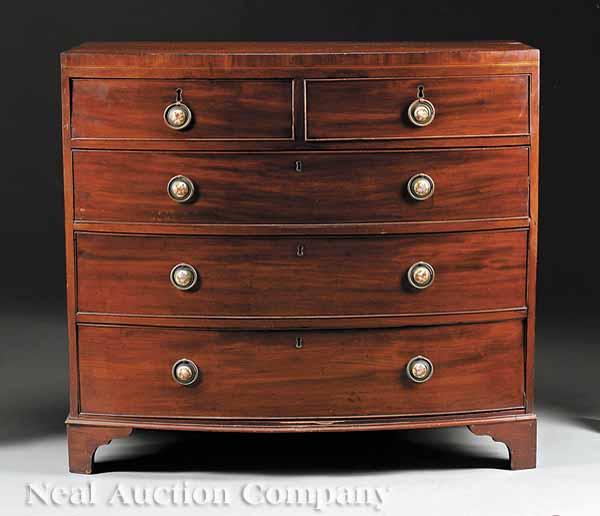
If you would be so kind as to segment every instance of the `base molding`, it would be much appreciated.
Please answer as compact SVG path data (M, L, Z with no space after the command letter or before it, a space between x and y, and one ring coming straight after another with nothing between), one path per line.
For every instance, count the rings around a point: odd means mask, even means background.
M508 415L488 415L417 418L389 419L380 418L362 419L276 420L177 420L89 416L69 417L66 422L68 429L69 468L72 473L92 474L95 451L101 446L109 444L113 438L129 437L135 429L160 430L265 433L334 432L445 428L465 426L476 435L489 435L496 441L504 443L509 451L511 469L523 469L534 468L536 464L536 416L532 414L512 414Z

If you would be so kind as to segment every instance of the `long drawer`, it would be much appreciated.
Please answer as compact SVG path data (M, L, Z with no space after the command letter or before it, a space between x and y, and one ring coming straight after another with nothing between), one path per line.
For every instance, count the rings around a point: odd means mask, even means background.
M297 332L227 332L91 326L80 326L78 343L81 405L81 413L162 417L271 418L444 414L522 408L524 375L523 321L508 321L499 323L382 330L364 330ZM186 386L175 382L173 367L182 359L198 368L198 381ZM416 363L413 359L429 361L433 368L431 376L420 384L411 379L407 366Z
M75 219L80 221L212 224L217 223L327 223L413 221L444 221L491 218L526 217L528 213L528 148L505 148L497 149L375 153L215 154L152 152L75 151L73 155ZM180 200L168 191L171 180L181 174L189 183ZM415 177L431 183L431 191L422 196L414 195Z
M195 316L312 316L414 314L505 309L525 306L527 231L514 230L393 237L337 238L294 238L147 236L108 235L84 233L77 234L78 311L83 312L152 315ZM173 286L173 274L182 266L194 271L197 276L194 288L184 291ZM415 288L415 280L427 280L428 275L432 281L427 288ZM429 270L412 267L424 263ZM420 270L419 278L409 276Z
M310 80L305 81L306 120L305 127L307 140L370 140L387 139L529 135L529 79L527 75L506 75L501 76L398 79L394 78ZM433 106L434 116L426 126L417 126L409 120L408 110L420 94Z

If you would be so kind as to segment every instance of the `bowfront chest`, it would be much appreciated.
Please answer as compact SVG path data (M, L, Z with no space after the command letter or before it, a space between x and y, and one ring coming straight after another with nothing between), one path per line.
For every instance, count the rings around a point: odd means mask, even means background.
M62 54L63 133L70 372L70 413L67 420L71 472L91 473L96 448L137 429L255 432L322 432L463 426L507 444L512 469L535 467L536 423L533 402L538 166L539 51L518 42L473 42L461 43L88 43Z

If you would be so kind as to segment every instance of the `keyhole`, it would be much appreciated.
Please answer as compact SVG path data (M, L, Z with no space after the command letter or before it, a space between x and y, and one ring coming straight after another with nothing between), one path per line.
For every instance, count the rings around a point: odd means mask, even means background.
M295 171L299 173L302 172L303 165L302 161L298 160L299 161L295 161Z
M181 88L177 88L176 91L176 102L182 102L182 90Z
M298 257L303 257L304 255L304 251L305 249L303 244L298 244L297 248L297 252L296 253Z
M302 349L303 347L303 341L302 337L298 337L296 338L295 347L298 349Z
M424 87L423 85L419 85L418 87L418 91L417 96L419 98L424 98Z

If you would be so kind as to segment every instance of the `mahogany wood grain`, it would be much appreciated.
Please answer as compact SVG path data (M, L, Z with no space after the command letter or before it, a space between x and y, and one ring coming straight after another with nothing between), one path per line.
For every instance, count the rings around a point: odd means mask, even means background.
M444 222L473 219L528 217L528 148L514 148L455 151L360 153L220 154L81 151L73 152L75 191L75 220L80 221L98 221L196 224L262 224L424 221ZM193 182L198 192L192 202L180 205L167 196L169 178L182 173ZM423 172L435 181L435 194L429 199L417 202L408 195L407 185L411 176ZM301 172L296 170L296 162L300 162Z
M263 75L274 69L282 73L288 71L325 69L330 74L338 73L345 68L367 67L376 69L381 74L386 68L404 66L410 69L434 66L444 69L450 69L454 67L487 68L497 73L499 64L503 70L511 65L536 65L539 59L539 51L523 43L512 41L462 42L193 42L91 42L62 53L61 62L64 68L94 68L97 74L108 68L113 75L123 75L132 70L137 74L159 70L176 70L180 76L196 69L206 75L216 69L242 73L246 70Z
M76 79L72 81L72 138L79 138L186 140L190 139L227 140L260 139L293 140L293 100L292 80L191 80L168 81L164 80ZM179 131L169 128L163 120L163 113L166 107L175 101L177 87L182 89L183 101L193 113L192 124L187 128Z
M536 414L526 413L525 408L502 411L480 412L465 414L389 417L317 418L257 419L210 418L197 419L175 418L127 417L129 416L83 414L73 417L68 417L65 423L87 426L131 427L152 430L204 431L211 432L285 433L308 432L314 433L352 431L369 431L442 428L498 423L515 423L536 420Z
M531 419L518 422L509 423L505 422L487 423L470 425L469 428L475 435L486 435L492 437L494 441L505 443L509 451L509 457L510 469L514 470L531 469L536 467L537 445L537 440L536 436L537 428L537 423L536 419Z
M305 80L305 136L307 140L423 138L487 136L528 134L530 130L529 121L529 80L527 75L510 76L447 78L385 79ZM425 127L416 127L409 122L407 115L408 106L417 98L417 92L420 85L424 87L425 98L434 104L436 112L433 122Z
M96 221L92 222L78 221L73 222L73 229L78 232L111 233L121 234L190 235L239 236L365 236L383 235L478 231L514 229L525 229L529 227L529 216L521 217L476 219L441 221L427 221L346 223L305 223L295 224L289 223L267 224L210 224L144 223L106 222Z
M75 318L77 309L76 298L77 287L76 279L75 235L73 227L74 194L72 163L72 150L70 144L70 115L71 111L70 80L64 68L61 72L61 96L62 122L62 142L63 174L65 225L65 251L66 307L68 344L69 382L69 413L72 417L78 414L78 380L77 351L76 347L77 339Z
M524 358L523 338L524 326L522 321L395 330L350 330L331 332L228 332L79 326L79 365L81 372L81 413L163 417L223 417L246 418L316 417L443 414L518 408L523 406ZM171 366L182 357L194 361L200 369L200 381L188 388L177 384L171 376ZM434 365L433 377L422 385L408 379L405 368L410 359L419 354L428 357ZM302 338L303 348L296 349L297 338Z
M71 148L86 150L143 150L156 151L160 150L171 151L202 151L206 152L221 151L261 151L265 152L278 151L289 152L327 150L354 150L358 152L368 150L391 150L402 149L407 150L422 149L426 150L439 149L451 149L481 147L529 146L531 142L530 135L515 136L448 138L420 138L385 140L331 140L305 141L300 133L294 132L297 136L295 140L168 140L150 139L146 140L93 138L87 139L71 139Z
M108 445L115 438L129 437L133 431L132 427L91 426L87 425L69 424L67 427L69 455L69 471L73 473L90 474L93 472L93 461L97 448L103 445Z
M514 231L445 234L376 238L250 238L122 236L91 234L77 234L78 311L148 315L255 316L322 316L426 313L517 308L525 306L525 272L527 231ZM435 282L424 291L414 291L407 285L406 274L412 264L424 260L436 268ZM169 275L172 268L182 262L192 265L199 273L199 287L192 291L179 291L171 285ZM297 245L303 245L303 256L297 256Z
M80 323L168 327L175 328L222 329L255 330L308 329L342 329L351 328L356 329L402 327L409 326L426 326L446 324L463 324L521 319L527 319L527 308L501 310L472 311L411 315L375 315L339 316L275 317L243 316L231 317L223 316L217 317L185 316L144 316L125 314L114 314L81 312L77 314L76 321Z
M537 298L536 294L537 276L538 246L539 178L539 128L540 106L540 88L539 73L537 69L531 76L531 115L532 137L530 156L530 199L529 204L531 225L531 229L529 233L527 273L527 294L528 304L531 308L531 313L527 322L527 354L526 361L527 367L526 371L527 405L529 411L534 412L535 356L535 334Z
M518 42L488 42L362 43L342 42L88 43L61 55L62 111L70 385L69 446L73 471L91 472L94 449L116 435L128 435L134 428L244 432L326 432L470 426L475 433L488 434L509 446L513 468L535 466L534 377L539 145L539 51ZM149 357L135 366L147 370L162 367L159 352L149 356L147 344L172 352L180 343L191 353L213 347L211 373L225 349L252 349L234 336L267 337L256 354L243 364L232 355L226 365L239 368L218 387L224 392L245 380L239 369L290 356L289 339L299 333L319 336L320 351L304 344L302 361L283 360L285 367L307 366L298 376L313 384L333 383L336 396L357 386L371 386L390 373L393 361L382 359L386 349L402 355L430 334L441 344L431 349L448 369L468 372L450 381L453 386L423 401L430 410L450 410L460 399L471 413L447 412L376 414L379 400L371 387L365 398L324 400L327 388L307 391L309 403L323 411L343 409L348 416L293 417L274 399L265 401L282 417L244 418L189 416L179 404L180 417L82 413L82 403L109 404L105 393L81 399L79 388L109 382L106 370L90 368L93 362L108 364L124 355ZM146 204L163 172L158 165L165 159L201 176L203 189L221 176L229 178L227 198L223 191L208 204L188 206L194 213ZM418 166L417 151L435 158L438 191L422 216L402 199L395 203L393 190L411 159ZM117 172L97 164L79 173L79 150L100 150L122 175L143 176L142 159L123 171L120 155L144 155L151 173L127 188L139 188L137 202L128 207L119 190L97 192ZM438 262L436 284L424 293L408 293L400 281L406 259L425 259L423 251ZM189 293L166 291L169 267L184 252L187 259L201 258L202 288ZM197 123L182 133L169 130L162 121L162 109L174 100L174 88L181 84ZM419 82L438 109L435 122L428 128L409 128L404 115ZM299 155L306 164L318 164L319 176L307 167L301 180L291 174L297 196L291 195L287 176L280 180L274 165ZM257 369L247 385L258 391L282 383L291 398L290 381L275 366L265 371ZM486 340L442 338L444 332L455 336L467 329L498 328L488 340L511 334L496 350ZM521 362L493 384L480 368L487 363L505 369L507 359ZM83 345L89 358L85 371L79 369L78 325L92 336ZM412 410L413 396L391 397L387 390L382 405ZM479 158L452 163L455 173L442 166L450 152ZM369 345L348 355L340 334ZM348 381L319 367L327 363L349 372ZM257 161L244 171L249 183L235 182L245 158ZM475 177L480 184L476 190L449 190ZM124 347L111 355L104 351L131 339L136 348ZM324 193L332 186L349 199L347 203ZM141 392L141 408L152 412L152 399ZM163 401L171 395L170 386L156 397L169 410L174 407ZM205 410L200 396L188 402L193 410ZM454 361L447 350L456 345L458 356L473 359ZM308 251L303 258L293 256L298 242ZM390 335L377 343L357 335ZM178 335L174 340L151 339L149 335ZM357 360L372 350L377 361ZM116 392L115 403L134 404ZM529 199L522 186L528 171ZM316 195L306 180L321 185ZM141 378L157 390L158 380ZM210 335L200 343L191 336ZM206 298L217 299L217 311ZM118 339L100 338L106 331ZM360 375L377 367L378 374ZM222 224L216 218L236 217ZM120 363L120 373L132 372ZM339 349L325 356L322 349Z

